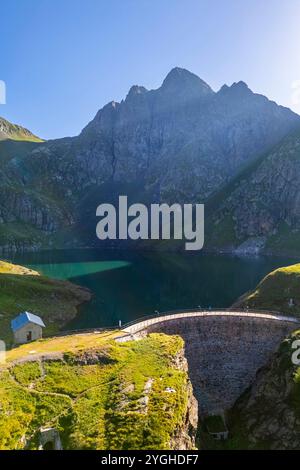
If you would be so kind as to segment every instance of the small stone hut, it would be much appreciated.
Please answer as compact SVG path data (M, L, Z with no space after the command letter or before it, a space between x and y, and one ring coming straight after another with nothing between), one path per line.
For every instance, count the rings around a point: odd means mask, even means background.
M17 344L21 344L36 340L42 338L42 330L45 326L44 322L40 317L36 315L26 311L26 312L21 313L15 318L11 322L11 326L14 336L14 342Z

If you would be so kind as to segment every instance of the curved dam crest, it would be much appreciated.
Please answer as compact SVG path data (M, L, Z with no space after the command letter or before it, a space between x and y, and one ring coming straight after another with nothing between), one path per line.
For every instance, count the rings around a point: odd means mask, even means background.
M222 413L231 407L237 399L254 380L257 370L266 364L272 355L278 348L282 340L290 333L300 326L300 322L296 318L284 316L279 314L231 311L217 312L212 311L200 312L195 311L158 316L139 321L127 326L122 330L127 334L118 340L125 341L131 339L137 339L151 333L163 333L173 335L179 335L185 340L185 355L188 362L190 378L194 389L194 394L198 401L200 413L204 415Z

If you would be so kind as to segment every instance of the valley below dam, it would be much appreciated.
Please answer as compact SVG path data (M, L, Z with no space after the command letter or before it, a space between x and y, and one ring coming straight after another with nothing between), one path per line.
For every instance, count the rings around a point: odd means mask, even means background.
M241 257L225 255L208 254L135 252L85 249L77 250L61 250L34 252L13 255L7 260L35 270L54 279L67 280L90 289L93 295L91 300L80 307L79 315L64 327L64 330L102 327L118 325L120 320L124 324L145 315L177 309L201 308L228 308L244 293L254 288L265 275L276 268L299 262L298 258L268 257L261 256L253 257Z

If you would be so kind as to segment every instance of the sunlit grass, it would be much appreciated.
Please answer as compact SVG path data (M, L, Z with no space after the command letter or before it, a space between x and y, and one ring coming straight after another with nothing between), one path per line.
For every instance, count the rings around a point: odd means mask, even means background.
M112 340L121 332L114 331L110 333L79 335L61 338L53 338L22 346L8 353L8 363L0 371L0 449L38 449L38 432L41 426L54 426L60 431L64 449L170 449L172 439L185 423L188 400L188 374L175 366L177 356L183 349L183 341L180 337L155 334L140 340L121 343ZM16 359L30 359L30 348L34 347L39 356L35 356L31 362L13 363ZM62 357L54 359L51 353L61 353Z

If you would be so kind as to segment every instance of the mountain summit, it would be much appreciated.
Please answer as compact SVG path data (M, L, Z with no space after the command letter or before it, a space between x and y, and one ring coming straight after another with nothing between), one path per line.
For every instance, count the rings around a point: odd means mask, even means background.
M265 212L262 207L262 201L271 201L276 193L270 179L263 197L253 191L263 192L254 170L271 150L292 132L300 129L300 117L288 109L280 106L261 95L252 92L244 82L237 82L230 86L224 86L216 93L200 78L185 69L173 68L158 89L152 90L136 85L131 88L125 100L118 103L113 101L102 108L77 137L54 140L35 146L31 153L19 154L2 163L0 195L1 234L7 226L8 236L2 243L7 246L14 242L16 236L11 231L12 223L25 224L24 237L28 246L27 234L59 240L58 233L65 233L69 244L80 241L86 245L95 244L95 208L102 202L111 202L120 194L128 194L133 201L204 203L219 210L217 219L213 219L208 229L213 231L215 237L209 237L214 246L224 246L230 238L230 250L245 241L253 233L244 229L244 220L252 227L264 227L259 231L266 237L277 229L278 221L274 215L272 224L267 223L270 205ZM242 212L236 210L235 195L248 202L252 209ZM298 213L295 208L292 219L286 211L287 222L298 227ZM289 191L284 184L286 178L280 180L280 198ZM240 192L235 191L235 183L242 173ZM266 163L265 182L272 170ZM278 157L278 173L283 162L284 155ZM279 214L277 203L272 207L273 215ZM18 244L25 243L18 229ZM251 197L247 198L247 187L251 188ZM246 183L252 174L251 186Z
M160 89L161 91L173 94L174 93L187 93L196 97L205 96L214 94L213 90L211 89L209 85L196 75L183 68L175 67L169 73L164 80Z

